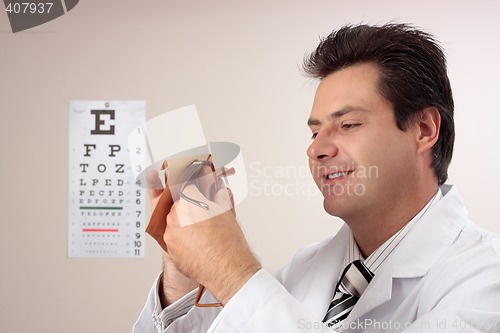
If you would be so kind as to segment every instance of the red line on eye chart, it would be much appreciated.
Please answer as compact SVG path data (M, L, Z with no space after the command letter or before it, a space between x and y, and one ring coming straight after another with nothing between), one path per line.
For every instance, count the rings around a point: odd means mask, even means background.
M120 230L118 229L112 229L94 228L86 228L82 229L82 232L117 232Z

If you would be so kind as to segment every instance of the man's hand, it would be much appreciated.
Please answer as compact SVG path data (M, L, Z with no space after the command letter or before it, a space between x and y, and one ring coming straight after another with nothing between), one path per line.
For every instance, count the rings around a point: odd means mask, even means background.
M162 278L160 282L159 295L161 304L163 308L173 303L197 287L197 283L184 275L177 268L170 257L167 252L163 251L163 271ZM164 191L157 171L153 169L147 176L151 206L152 211L154 211L159 200Z
M167 226L164 236L165 243L167 244L169 255L179 270L187 276L205 286L215 297L223 305L262 267L248 246L243 233L235 217L230 200L230 191L224 187L218 191L213 202L203 196L196 186L190 185L184 189L184 193L191 198L207 203L211 209L206 210L190 203L182 198L175 203L167 217Z

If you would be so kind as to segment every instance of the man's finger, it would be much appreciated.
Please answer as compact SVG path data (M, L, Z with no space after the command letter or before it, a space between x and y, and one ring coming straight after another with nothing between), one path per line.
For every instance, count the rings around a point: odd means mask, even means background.
M224 180L218 177L217 182L217 188L219 189L215 195L213 201L219 205L224 211L231 210L233 211L233 214L235 214L234 206L234 202L233 195L231 191L228 187L226 187Z

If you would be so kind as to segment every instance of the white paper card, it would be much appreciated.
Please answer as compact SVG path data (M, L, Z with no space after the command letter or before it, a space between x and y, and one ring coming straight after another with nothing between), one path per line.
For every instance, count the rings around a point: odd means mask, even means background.
M145 208L145 189L135 184L134 171L139 171L146 163L138 157L132 161L129 156L128 138L132 130L145 121L145 101L71 101L70 106L69 123L70 127L69 144L69 214L68 257L107 257L144 258L146 213ZM147 154L136 154L143 157Z

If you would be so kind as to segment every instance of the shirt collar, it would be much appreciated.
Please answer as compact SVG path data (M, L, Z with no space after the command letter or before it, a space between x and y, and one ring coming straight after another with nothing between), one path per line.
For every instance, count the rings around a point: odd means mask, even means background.
M427 211L437 203L443 196L439 187L436 193L423 208L422 210L418 212L415 216L390 238L379 247L369 256L365 259L361 253L352 233L352 232L349 228L349 233L346 252L344 256L344 267L355 260L361 260L370 271L375 274L378 269L381 265L413 227L424 215Z

